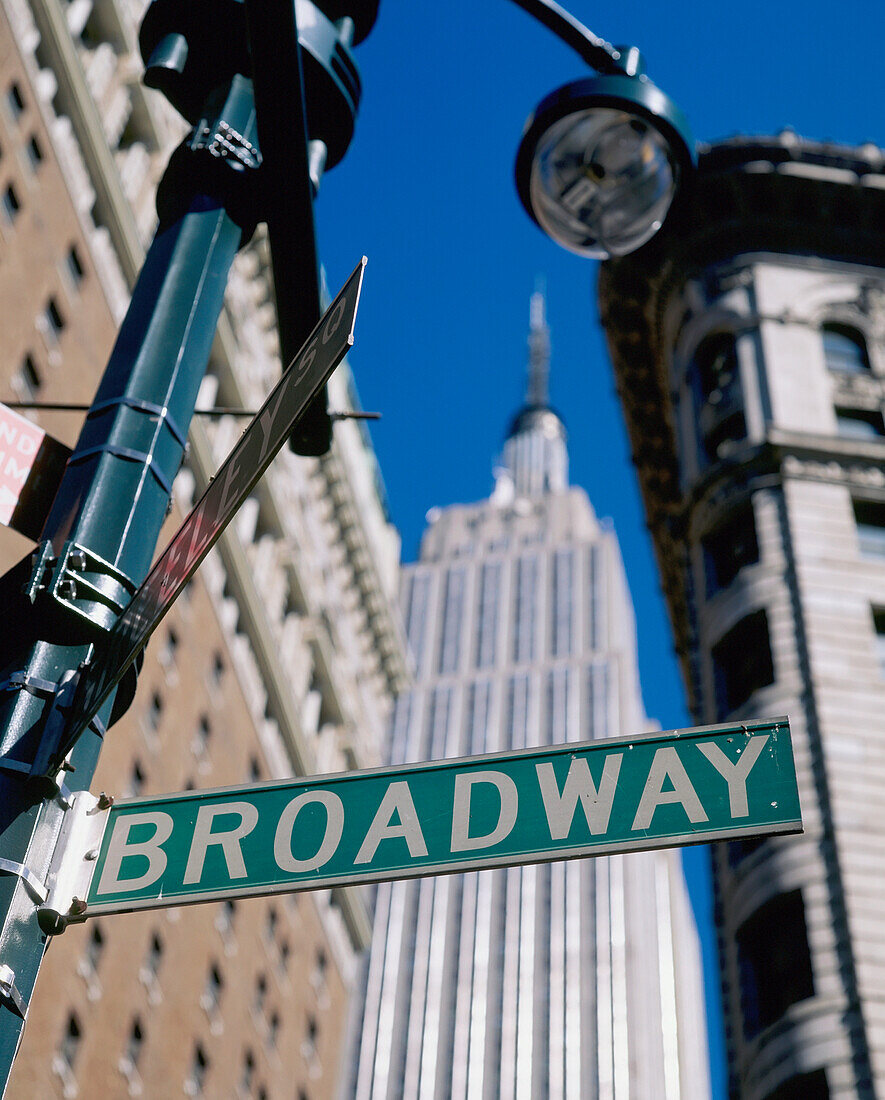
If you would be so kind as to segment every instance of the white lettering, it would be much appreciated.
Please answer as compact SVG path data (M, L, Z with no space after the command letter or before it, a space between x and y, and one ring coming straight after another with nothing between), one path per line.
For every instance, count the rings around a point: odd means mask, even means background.
M245 802L232 802L200 807L198 813L183 880L184 884L200 883L206 855L209 847L218 846L222 848L229 878L245 878L247 873L239 842L254 829L260 815L253 804ZM213 833L211 829L216 816L238 815L239 823L230 829Z
M355 860L355 864L369 863L374 857L381 840L402 837L406 840L411 858L428 855L426 844L408 784L404 781L390 783L381 802ZM395 811L399 817L399 824L391 823Z
M697 747L726 781L728 785L729 805L731 818L745 817L749 815L748 800L746 785L748 776L769 738L767 734L762 736L752 737L746 742L744 748L737 761L733 763L715 742L699 743Z
M233 487L234 479L238 476L240 468L238 463L232 461L226 471L224 477L222 492L217 511L217 523L225 520L227 511L231 503L229 497Z
M0 420L0 441L14 443L19 430L17 426L13 423L8 422L4 420Z
M671 746L658 749L655 754L632 827L633 830L648 829L658 805L681 803L691 823L704 822L708 819L675 748ZM663 792L663 784L669 777L674 789Z
M324 346L328 342L337 331L345 314L346 305L346 301L343 297L337 303L327 322L322 334L322 342Z
M607 830L623 755L617 753L606 756L599 791L595 787L586 757L572 758L563 789L560 795L552 763L547 762L536 765L538 779L552 840L563 840L569 835L579 797L591 835L601 834Z
M504 773L493 771L482 771L458 774L455 779L451 848L452 852L466 851L489 847L498 843L509 835L516 821L518 806L518 795L516 786L512 779ZM473 787L479 783L496 787L500 796L500 809L497 823L491 832L484 835L469 837L470 807Z
M306 373L316 358L318 350L317 342L315 339L312 344L306 349L298 366L295 378L295 382L299 381Z
M98 888L99 895L139 889L151 885L161 877L167 865L167 857L161 846L171 835L173 828L173 818L168 814L160 811L132 814L118 818L108 849ZM121 864L126 857L145 857L148 862L147 870L136 878L120 879ZM154 835L145 841L129 843L130 833L141 825L154 825Z
M23 485L25 484L30 467L28 463L19 467L14 458L10 456L8 459L4 468L4 474L18 481Z
M319 790L302 793L287 804L280 817L274 839L274 858L281 870L293 872L313 871L327 863L337 849L344 828L344 809L340 798L333 792ZM314 856L299 860L293 856L291 847L295 821L301 809L309 803L322 804L326 810L326 825L323 838Z
M268 451L272 437L275 421L283 401L287 394L288 387L280 384L273 404L268 406L261 414L259 418L259 425L262 432L262 441L261 450L256 465L261 465Z
M22 434L19 438L17 444L17 450L22 454L28 456L32 456L37 452L40 440L42 442L42 434L39 441L31 435Z

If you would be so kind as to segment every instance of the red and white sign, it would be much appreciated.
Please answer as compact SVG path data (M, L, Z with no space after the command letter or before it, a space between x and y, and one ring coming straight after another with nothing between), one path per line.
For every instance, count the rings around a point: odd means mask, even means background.
M0 405L0 523L9 526L46 433L36 425L3 405Z

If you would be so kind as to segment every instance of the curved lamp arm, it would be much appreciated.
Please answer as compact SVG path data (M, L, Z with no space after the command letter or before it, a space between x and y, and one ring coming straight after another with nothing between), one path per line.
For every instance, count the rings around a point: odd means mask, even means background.
M625 59L621 52L604 40L595 35L577 19L553 0L513 0L517 5L544 25L580 55L584 61L597 71L604 74L624 73L625 69Z

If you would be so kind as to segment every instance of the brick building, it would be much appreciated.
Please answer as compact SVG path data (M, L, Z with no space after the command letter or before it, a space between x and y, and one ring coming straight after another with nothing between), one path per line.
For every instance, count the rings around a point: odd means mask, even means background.
M133 707L109 733L93 788L121 795L229 785L375 764L393 696L408 681L403 642L393 606L398 551L369 439L355 422L339 422L330 454L320 460L281 454L151 641ZM69 930L48 950L8 1093L12 1097L225 1095L312 1098L332 1095L347 999L370 927L360 892L338 890L99 919ZM0 4L0 290L5 304L0 373L0 399L88 403L100 377L155 221L153 196L158 177L184 126L160 96L141 87L135 36L143 5L120 0L3 0ZM260 234L235 263L200 404L256 408L280 373L265 245ZM160 546L239 436L242 419L206 420L195 418L187 464L174 485L175 508ZM31 414L52 434L72 446L79 431L82 413ZM346 363L329 383L332 408L353 408L357 398ZM0 529L0 558L4 569L34 549L32 542Z

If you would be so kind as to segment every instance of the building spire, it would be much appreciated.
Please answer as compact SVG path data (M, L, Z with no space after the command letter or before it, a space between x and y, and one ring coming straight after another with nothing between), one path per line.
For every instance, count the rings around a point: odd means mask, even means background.
M562 420L549 404L550 339L546 321L545 294L542 280L538 280L530 302L530 325L528 343L528 377L525 403L511 423L504 446L502 466L496 471L496 484L493 498L503 504L520 497L532 497L565 490L568 486L567 434Z
M530 318L528 376L526 403L527 407L547 407L549 402L549 382L550 348L549 331L546 320L545 280L541 277L537 277L535 290L530 301Z

